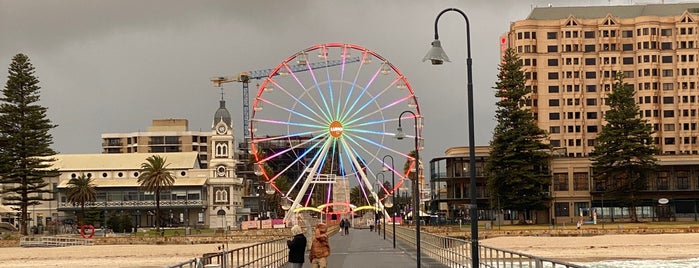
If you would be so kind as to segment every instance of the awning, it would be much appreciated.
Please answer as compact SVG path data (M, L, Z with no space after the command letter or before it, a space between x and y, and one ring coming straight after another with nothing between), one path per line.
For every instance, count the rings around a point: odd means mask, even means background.
M429 217L430 215L422 211L419 212L420 216L421 217ZM409 212L406 216L408 217L412 217L412 212L413 211Z

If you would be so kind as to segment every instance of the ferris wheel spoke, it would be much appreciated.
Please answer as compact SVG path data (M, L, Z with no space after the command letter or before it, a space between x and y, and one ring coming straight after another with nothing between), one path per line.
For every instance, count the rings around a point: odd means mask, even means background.
M345 125L348 130L346 131L357 131L361 130L362 127L367 127L375 125L383 125L387 123L396 122L400 121L399 120L396 116L392 118L383 118L380 120L376 120L364 122L357 124L348 124L350 123L345 124ZM381 132L384 133L386 132Z
M331 121L331 118L329 114L325 112L327 110L323 110L321 106L313 96L314 95L307 93L307 88L304 84L299 78L296 74L295 72L290 71L289 75L290 74L301 88L304 90L304 94L300 94L303 96L307 95L309 98L315 105L323 116L327 121ZM310 61L309 61L305 64L307 64L308 71L311 75L312 76L315 83L315 86L318 87L318 84L316 80L315 75L312 68L311 69ZM301 102L298 98L294 97L297 101Z
M303 148L306 144L313 143L311 148L315 147L318 143L314 143L314 141L319 139L324 138L325 135L319 135L307 140L303 142L292 146L269 156L258 161L258 163L263 163L275 158L280 155L298 148ZM296 134L290 135L286 135L273 138L257 139L253 140L253 143L258 144L262 142L277 140L282 140L290 137L294 137L301 136ZM307 150L303 155L307 154L308 152ZM307 132L311 134L315 132Z
M287 108L263 98L262 98L257 97L258 100L271 105L279 109L304 118L309 120L320 125L324 125L325 123L315 118L313 118L305 114L303 114L293 109L291 109Z
M278 125L288 126L307 127L307 128L322 129L327 128L327 126L318 125L302 123L298 123L285 121L274 120L268 119L255 118L250 120L252 121L250 122L262 123L266 123Z
M360 154L356 151L354 146L350 146L343 138L342 141L343 147L347 150L350 157L354 158L353 161L355 166L359 167L363 166L367 168L357 170L360 175L360 177L365 183L366 188L368 189L374 199L378 200L378 196L375 195L373 187L369 180L369 178L367 174L371 174L377 182L375 173L368 167L366 160L360 157L356 157ZM363 163L361 165L357 162L360 161Z
M354 110L354 108L360 100L360 96L363 96L366 92L371 86L375 80L377 76L381 73L382 68L378 68L372 76L370 80L368 82L362 89L358 97L354 98L355 99L351 106L348 109L340 118L341 120L345 120L350 112ZM357 81L355 80L354 84L352 85L356 85Z
M363 50L363 59L360 64L357 71L356 72L350 87L350 89L343 105L342 112L338 114L346 114L347 109L349 104L349 100L350 100L358 81L360 75L363 68L365 64L367 64L371 61L370 59L371 55L367 50ZM378 75L378 70L377 73Z
M343 46L342 53L342 59L340 75L340 81L344 81L345 70L346 64L346 60L349 56L348 48L347 46ZM337 104L335 108L335 115L339 115L340 113L340 109L342 102L342 98L344 90L344 83L340 83L338 91L338 99ZM335 103L334 100L333 103Z
M381 113L398 104L408 101L414 97L410 95L407 95L403 97L387 104L387 105L382 106L359 117L349 120L345 121L348 122L345 124L352 124L358 121L362 120L366 118L374 115L378 113ZM359 110L358 112L351 116L355 116L359 114ZM368 102L367 105L369 104Z
M295 180L287 194L291 193L293 189L299 188L299 183L304 182L313 172L317 167L320 155L324 155L323 151L327 151L326 147L329 146L330 139L326 139L321 143L317 143L313 145L314 149L318 144L322 144L318 150L316 150L313 156L306 166L303 172L300 172L296 180ZM300 195L304 195L308 187L305 183L301 188L299 192ZM306 171L309 171L310 174L306 174ZM312 149L309 149L308 152L312 151Z
M356 121L356 119L353 120L354 117L363 112L366 107L372 104L376 104L376 100L380 97L395 85L398 80L399 79L395 79L395 80L376 94L372 95L367 92L366 90L361 93L367 93L369 99L356 109L355 108L353 114L348 114L343 117L343 121L350 121L348 122ZM379 107L375 112L381 112L384 107ZM362 99L362 95L357 97L357 100ZM391 106L386 107L385 108L391 107L396 104L389 103Z
M311 66L310 60L306 62L308 70L308 71L314 83L316 91L317 91L323 103L325 110L321 110L326 116L328 118L333 119L330 115L332 109L329 108L327 99L326 98L321 86L319 83L315 73L315 69ZM324 55L328 55L327 54L326 48L323 47L322 50ZM325 57L327 60L327 56Z
M316 116L318 120L324 120L322 119L329 120L329 119L326 114L321 115L319 114L307 104L296 96L290 92L283 86L279 84L274 80L270 78L270 82L274 84L276 88L277 88L283 92L289 97L297 103L302 106L311 113ZM311 98L312 102L317 106L315 107L321 108L315 100ZM296 78L295 73L294 75L288 67L287 66L287 70ZM303 87L302 83L297 79L295 80Z

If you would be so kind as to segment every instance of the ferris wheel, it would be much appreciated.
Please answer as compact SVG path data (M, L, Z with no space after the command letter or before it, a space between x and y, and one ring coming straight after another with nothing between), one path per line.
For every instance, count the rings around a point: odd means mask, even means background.
M396 140L396 130L399 124L399 116L404 111L412 111L401 119L406 126L418 126L409 138L421 137L422 123L417 99L408 81L399 70L387 60L375 52L354 44L336 43L316 45L293 54L275 67L260 85L254 100L252 116L250 120L251 151L255 158L256 173L263 177L288 203L287 221L291 214L308 209L324 214L350 210L350 188L359 185L362 197L385 213L375 186L386 195L392 194L408 177L401 161L408 160L410 171L416 163L409 152L415 149L409 143ZM381 177L397 179L395 185L386 188L377 178L382 171L393 172ZM383 162L390 154L392 162Z

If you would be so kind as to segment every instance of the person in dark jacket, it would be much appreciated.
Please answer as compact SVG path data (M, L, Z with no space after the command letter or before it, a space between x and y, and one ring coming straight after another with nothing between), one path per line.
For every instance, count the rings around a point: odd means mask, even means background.
M293 237L291 240L287 240L287 245L289 249L289 253L288 262L292 264L291 268L301 268L305 260L305 252L307 241L300 226L294 225L291 230Z

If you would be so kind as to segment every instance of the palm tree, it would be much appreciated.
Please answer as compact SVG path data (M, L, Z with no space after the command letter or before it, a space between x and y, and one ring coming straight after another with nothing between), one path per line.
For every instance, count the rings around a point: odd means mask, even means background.
M154 155L147 158L145 162L141 164L140 176L137 179L144 191L152 192L155 194L156 208L156 223L158 232L161 228L160 205L160 191L169 189L173 186L175 179L169 170L166 170L170 163L166 163L166 159L158 155Z
M89 202L96 202L96 191L95 186L93 183L93 179L82 174L78 177L71 178L67 184L68 185L67 192L67 201L74 205L80 205L81 211L80 217L77 222L82 225L85 215L85 204Z
M359 207L360 206L366 205L368 204L361 189L359 185L352 187L350 191L350 203L354 205ZM366 192L366 187L365 190Z

